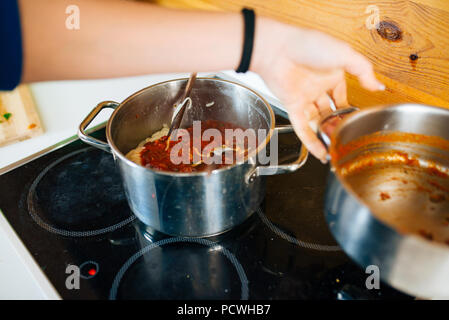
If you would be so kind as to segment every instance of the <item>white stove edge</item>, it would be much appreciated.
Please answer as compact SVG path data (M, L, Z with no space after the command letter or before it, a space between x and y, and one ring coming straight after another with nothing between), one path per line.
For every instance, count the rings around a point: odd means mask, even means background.
M0 299L35 300L40 300L44 299L55 300L62 299L45 275L8 222L0 209ZM258 75L250 73L244 74L238 74L232 71L226 71L212 74L224 79L237 82L244 84L261 93L268 102L283 112L285 112L281 104L269 90ZM39 153L55 144L54 136L50 139L53 143L47 143L40 147L32 142L40 141L36 138L20 142L14 147L7 147L6 151L12 151L19 150L20 158L13 159L16 161L9 160L1 166L0 171L5 170L8 166L11 169L17 165L25 163L34 159L34 155ZM149 85L149 81L155 83L172 78L186 77L186 74L152 75L140 77L128 78L132 88L130 89L129 94L135 91L136 82L142 84L142 88ZM55 135L59 138L58 143L67 139L77 132L68 135L66 130L59 132L48 132L48 135ZM107 82L111 82L111 78L107 80L95 80L96 83ZM22 150L29 149L31 144L34 152L30 153ZM34 95L39 89L32 86L32 91ZM121 79L113 79L114 83ZM206 73L201 76L209 75L212 73ZM84 81L77 81L78 85ZM44 123L45 126L49 126L49 123ZM4 151L5 147L0 149L0 151ZM20 150L20 145L24 146ZM85 82L94 82L91 80ZM123 101L118 98L117 101ZM41 116L46 116L41 113Z
M1 285L0 294L0 298L5 300L16 299L20 300L29 299L42 300L46 299L53 300L62 299L59 295L26 248L12 228L0 209L0 250L1 254L0 263L0 281ZM8 260L4 261L6 255Z

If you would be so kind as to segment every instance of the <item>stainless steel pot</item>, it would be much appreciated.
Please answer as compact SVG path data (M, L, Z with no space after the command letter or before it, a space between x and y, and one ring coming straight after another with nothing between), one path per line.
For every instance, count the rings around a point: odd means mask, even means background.
M136 216L149 227L166 234L174 236L201 237L219 234L241 223L251 215L261 203L265 194L265 182L263 176L294 171L301 167L307 159L307 150L302 147L296 160L290 164L262 166L257 163L257 156L277 133L293 131L292 126L276 128L274 114L269 104L256 92L237 83L211 78L198 78L190 95L195 109L186 111L181 127L188 127L196 120L214 119L229 122L244 128L265 129L267 134L259 143L256 149L247 156L244 162L210 172L186 173L163 172L146 168L128 160L125 155L141 141L162 128L163 124L170 125L174 110L173 105L178 99L188 79L179 79L163 82L146 88L132 95L121 103L107 101L99 103L80 125L78 134L81 140L93 146L112 153L120 171L129 205ZM107 143L98 140L86 134L85 129L100 111L105 108L115 109L108 122L106 129ZM212 102L212 107L204 106Z
M419 104L401 104L396 106L370 108L355 112L351 109L340 110L322 120L318 134L330 147L332 169L329 176L325 200L325 213L328 224L332 233L345 252L363 267L376 266L368 270L379 270L381 279L403 292L422 298L449 298L449 246L443 242L432 241L414 232L420 228L433 227L436 237L449 237L449 226L434 224L449 215L449 202L444 197L448 196L445 188L449 186L449 179L443 175L439 177L428 170L437 164L442 171L446 172L449 167L449 143L441 142L449 139L449 110ZM342 157L336 155L340 147L376 132L384 133L395 132L432 136L440 142L433 144L427 144L417 139L391 141L379 139L374 142L363 144ZM375 160L378 154L381 162L368 162L366 169L361 166L350 174L341 168L355 168L357 164L350 161L361 161L365 155ZM384 157L392 150L400 155L407 154L406 158ZM406 163L412 158L419 161L420 165L415 167ZM334 122L343 114L349 114L336 127ZM431 195L434 191L441 195L438 201L432 201ZM439 189L432 188L432 182L438 178ZM334 130L330 139L329 134L331 126Z

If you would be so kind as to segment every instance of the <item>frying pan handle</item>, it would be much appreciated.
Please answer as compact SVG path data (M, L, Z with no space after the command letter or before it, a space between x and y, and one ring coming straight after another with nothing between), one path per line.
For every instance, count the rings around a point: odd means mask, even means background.
M353 112L359 110L359 108L350 106L352 107L338 109L324 117L320 122L317 129L317 134L318 138L322 141L326 148L329 149L331 142L330 136L331 130L335 128L336 122L331 120L339 120L336 118L341 118L345 115Z
M258 176L273 175L287 173L295 171L302 167L305 163L308 157L308 152L304 145L301 145L300 153L297 159L290 163L286 164L263 166L257 166L248 172L245 178L246 183L252 183ZM273 136L277 134L294 132L292 125L285 125L283 126L275 127L274 129Z
M102 150L111 153L111 149L108 143L102 141L92 137L88 135L85 131L87 127L100 112L102 110L106 108L110 108L115 109L120 104L113 101L105 101L98 104L87 116L81 123L78 130L78 137L84 142Z

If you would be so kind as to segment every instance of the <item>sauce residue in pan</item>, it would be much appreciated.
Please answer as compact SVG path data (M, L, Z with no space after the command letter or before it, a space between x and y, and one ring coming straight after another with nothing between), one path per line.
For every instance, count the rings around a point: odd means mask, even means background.
M449 245L449 142L441 138L415 134L399 133L386 133L382 132L362 137L345 145L337 145L332 151L332 162L337 173L362 200L378 219L391 226L400 233L417 235L427 240ZM432 146L443 152L432 153L432 157L426 157L425 150L430 151L424 146ZM407 147L410 153L399 150L401 143Z
M399 150L391 150L387 151L366 151L350 160L342 163L335 166L340 174L344 176L350 173L352 174L358 170L364 170L368 167L372 167L380 164L383 165L396 164L418 168L426 171L430 175L445 178L449 178L449 169L442 166L437 163L430 161L426 161L424 166L421 164L419 159Z
M449 141L440 137L409 133L397 132L377 132L372 134L361 137L346 144L342 144L338 139L333 138L330 152L333 163L338 161L347 155L353 153L353 152L370 145L386 143L399 143L420 144L441 149L442 150L449 151ZM402 155L407 157L407 153Z

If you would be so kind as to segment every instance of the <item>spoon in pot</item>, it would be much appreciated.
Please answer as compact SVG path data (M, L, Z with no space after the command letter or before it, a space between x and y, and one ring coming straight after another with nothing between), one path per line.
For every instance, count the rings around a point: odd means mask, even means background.
M192 72L189 78L183 94L180 100L181 104L178 103L176 107L181 106L180 109L175 111L175 115L172 120L172 124L171 125L168 133L167 136L170 137L173 131L174 130L178 129L181 123L182 118L187 106L192 104L191 103L191 99L189 97L190 93L195 81L197 76L197 72Z

